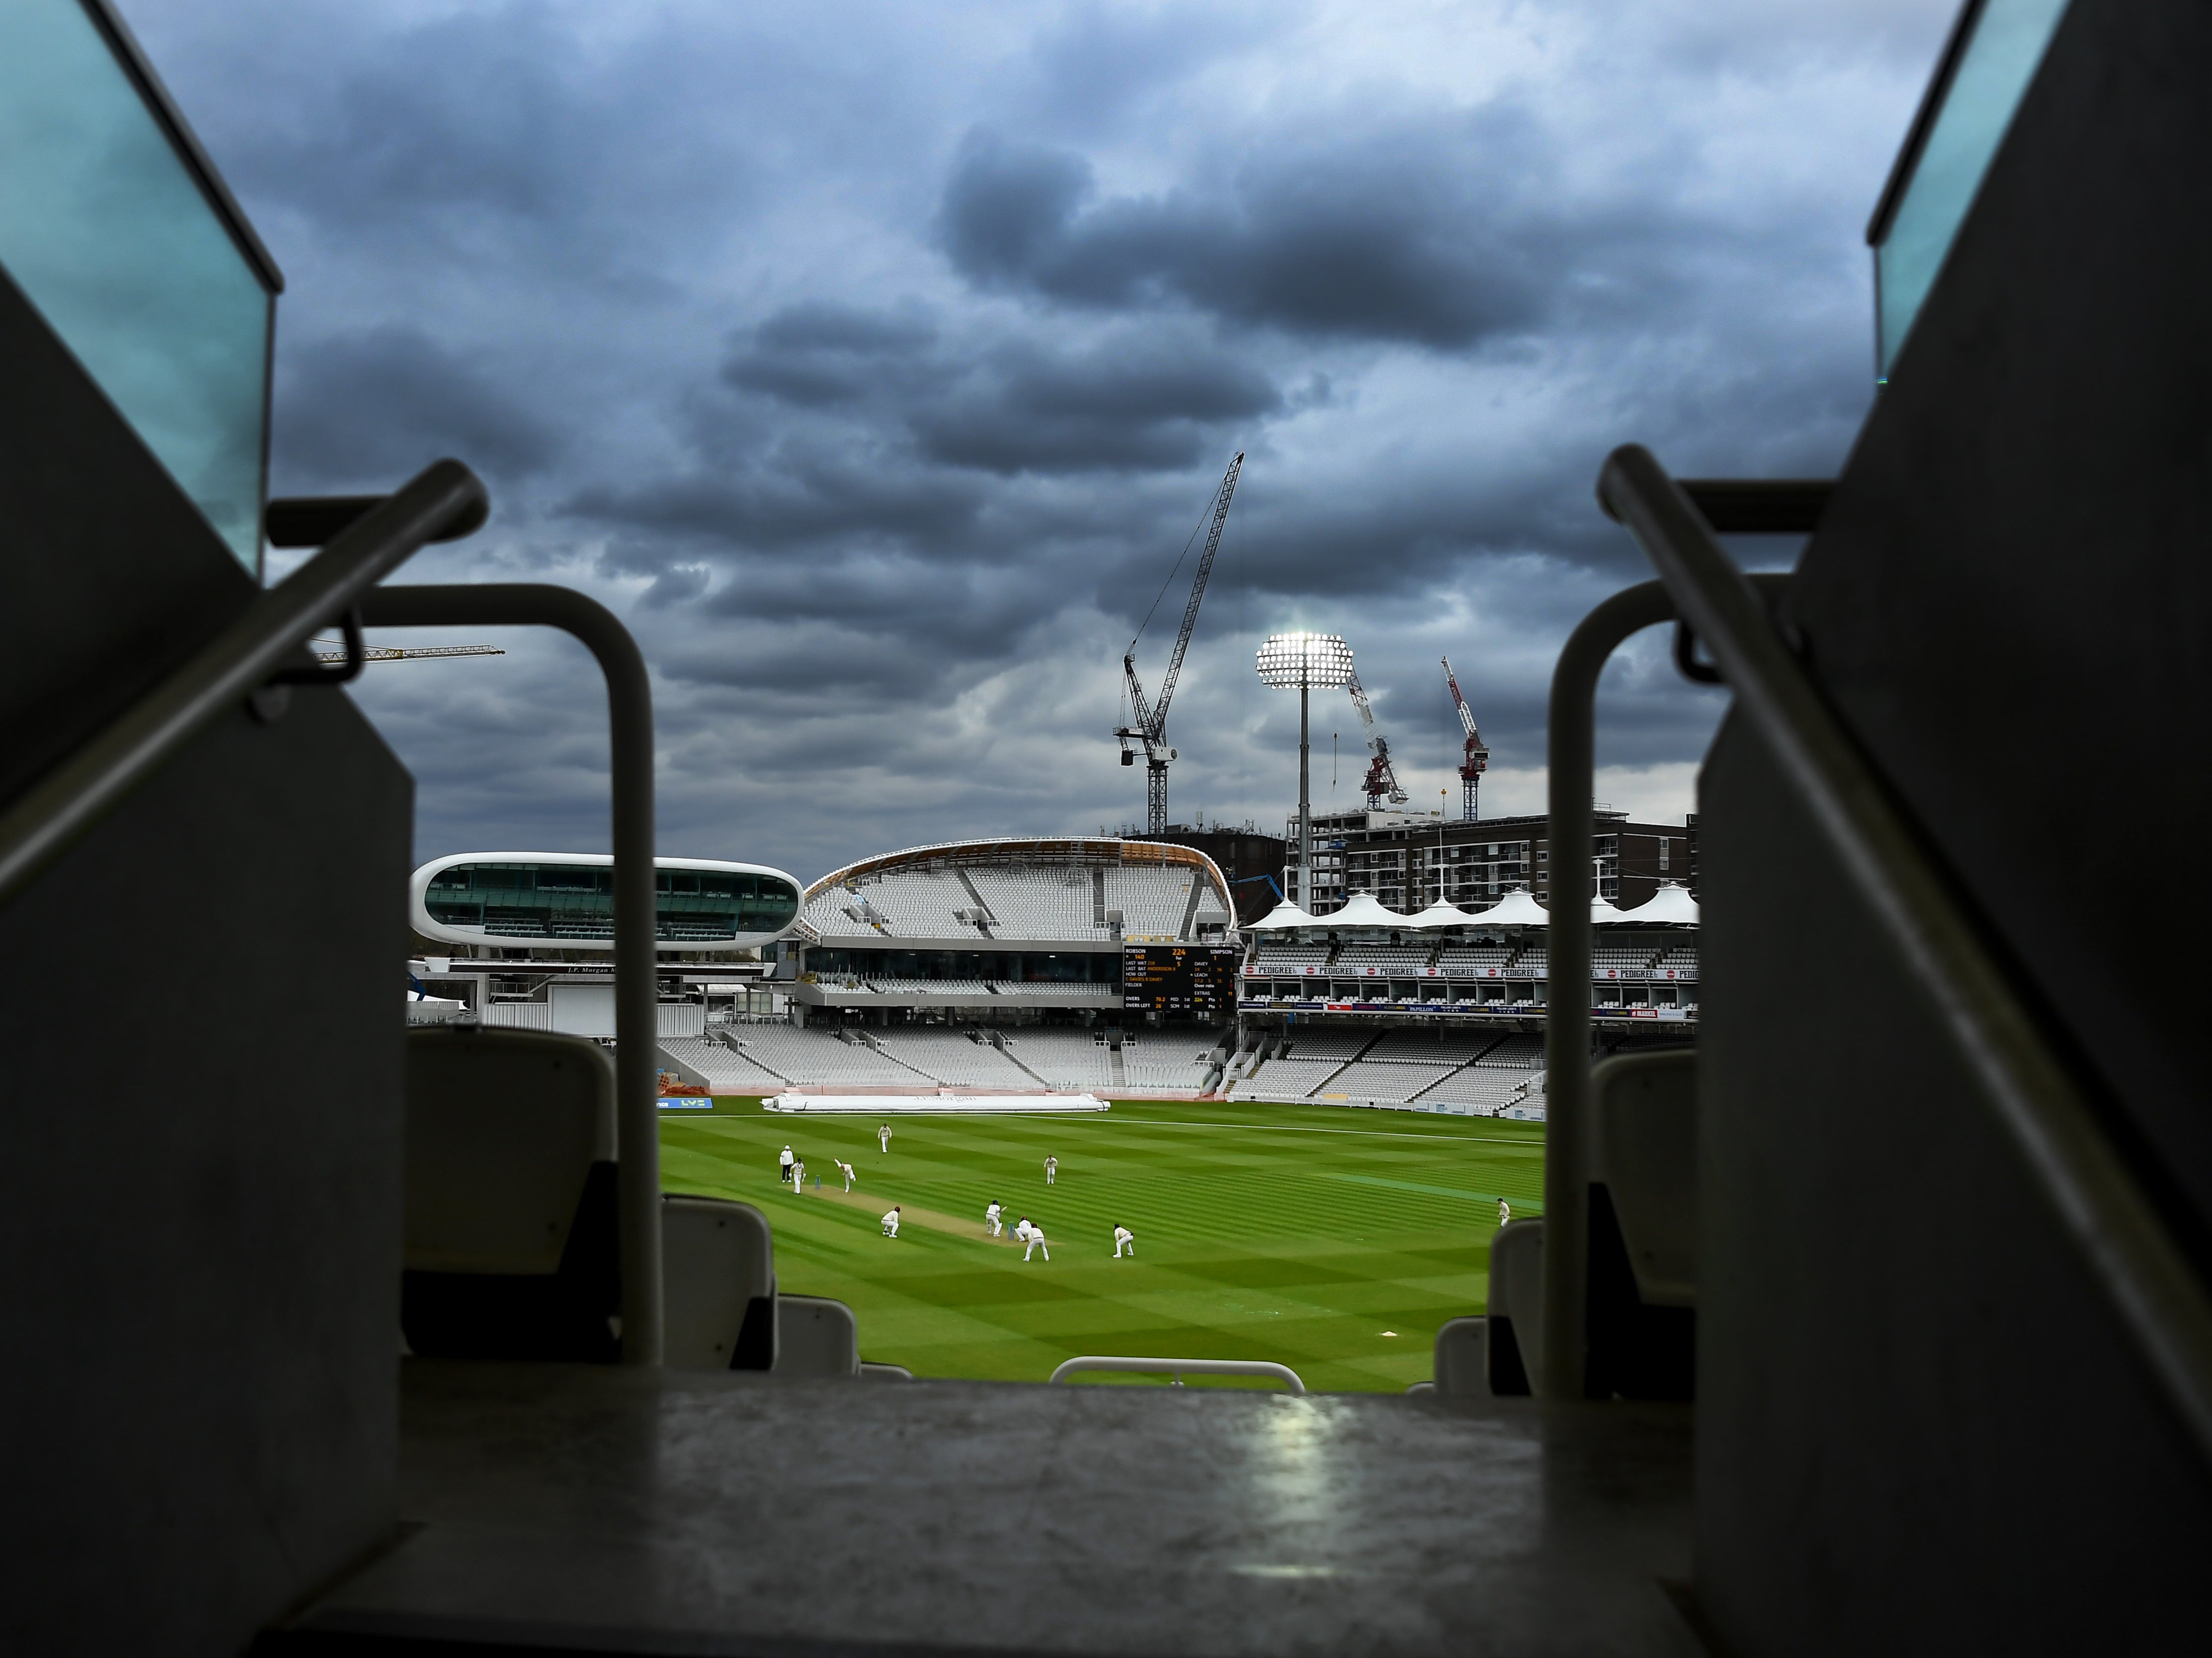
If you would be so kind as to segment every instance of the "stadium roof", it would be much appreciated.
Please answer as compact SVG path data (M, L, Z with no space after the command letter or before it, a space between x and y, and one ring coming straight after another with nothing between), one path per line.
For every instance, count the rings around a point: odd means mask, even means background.
M876 939L939 947L1012 942L1112 947L1116 941L1180 942L1235 932L1227 882L1210 856L1194 848L1165 843L1080 835L998 837L914 847L865 858L822 877L805 890L800 929L810 943Z
M1470 918L1476 925L1538 926L1548 926L1548 914L1527 889L1522 888L1508 894L1498 904Z
M1632 924L1697 926L1700 924L1700 906L1686 887L1674 882L1661 884L1654 896L1644 904L1623 914L1623 920Z
M1314 916L1290 901L1285 900L1266 916L1257 920L1245 924L1247 930L1256 931L1287 930L1322 925Z
M1362 926L1398 929L1405 927L1410 920L1407 915L1383 908L1370 892L1353 893L1337 910L1318 918L1318 924L1331 928Z
M1453 905L1440 901L1405 920L1404 926L1418 929L1430 929L1468 925L1477 920L1477 917Z
M1626 921L1632 919L1628 912L1624 912L1605 899L1601 893L1593 896L1590 909L1590 919L1594 924L1610 924Z

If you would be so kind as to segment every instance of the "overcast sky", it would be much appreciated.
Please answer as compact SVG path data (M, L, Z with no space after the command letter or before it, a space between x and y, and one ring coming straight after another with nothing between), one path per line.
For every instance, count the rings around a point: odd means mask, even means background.
M493 520L475 540L417 557L410 580L553 580L591 591L627 618L655 673L661 852L765 860L811 879L852 857L924 841L1141 823L1144 771L1115 763L1121 656L1238 448L1249 459L1170 720L1172 812L1280 826L1296 802L1296 697L1257 684L1252 652L1269 629L1309 626L1346 635L1416 806L1458 808L1458 732L1437 659L1449 653L1493 754L1485 815L1541 809L1544 690L1564 634L1604 593L1649 573L1590 493L1606 451L1638 440L1681 475L1827 475L1842 461L1871 396L1871 293L1863 228L1951 15L1948 0L1634 0L1626 3L986 5L124 0L124 9L289 276L278 315L274 492L376 490L449 453L488 480ZM418 778L417 852L606 847L605 701L587 657L565 641L515 633L505 657L370 668L356 697ZM1652 635L1612 670L1600 716L1601 799L1679 821L1721 702L1675 678ZM1347 699L1316 699L1317 805L1357 804L1358 726ZM1192 562L1137 647L1148 687L1164 668ZM1746 558L1786 562L1796 548L1744 543Z

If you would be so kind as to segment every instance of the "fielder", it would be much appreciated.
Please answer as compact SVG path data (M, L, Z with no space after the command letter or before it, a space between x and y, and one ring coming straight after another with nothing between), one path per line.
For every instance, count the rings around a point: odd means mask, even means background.
M998 1201L994 1200L987 1206L984 1214L987 1225L987 1235L994 1238L1001 1236L1004 1230L1002 1219L1002 1206Z
M1024 1237L1026 1244L1024 1259L1025 1263L1030 1260L1031 1252L1042 1250L1045 1261L1049 1262L1049 1253L1042 1230L1024 1217L1017 1230L1017 1236Z
M883 1235L888 1238L896 1238L900 1218L900 1206L895 1205L893 1209L882 1217Z
M1058 1165L1056 1157L1048 1156L1043 1163L1046 1184L1049 1186L1054 1184Z
M1124 1225L1116 1224L1114 1230L1115 1249L1114 1258L1117 1260L1122 1258L1123 1248L1127 1247L1129 1258L1134 1259L1133 1236Z
M879 1145L882 1152L887 1155L889 1144L892 1133L890 1127L887 1123L879 1126L878 1133Z
M1498 1225L1501 1230L1510 1221L1510 1203L1501 1196L1498 1205Z
M854 1170L852 1165L841 1160L832 1158L833 1162L844 1178L844 1188L848 1193L852 1188L855 1177Z
M805 1165L803 1160L796 1160L793 1164L790 1170L793 1188L795 1193L803 1191L805 1175Z

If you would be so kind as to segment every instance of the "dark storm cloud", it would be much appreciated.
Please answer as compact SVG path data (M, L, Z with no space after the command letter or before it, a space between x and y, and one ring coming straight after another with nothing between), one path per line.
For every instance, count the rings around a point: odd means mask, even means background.
M283 473L320 488L390 486L441 455L465 456L486 475L515 479L548 466L560 448L560 430L511 374L468 360L414 327L393 323L313 342L284 353L275 392L275 462Z
M984 513L986 493L972 478L936 473L871 451L865 433L842 445L808 434L763 434L750 445L718 421L687 469L641 483L586 487L561 504L566 517L674 537L675 543L658 547L633 537L623 568L635 569L661 558L696 556L699 546L809 556L850 547L899 547L957 554Z
M1226 354L1148 335L1129 343L1110 343L1077 355L1054 353L1024 343L998 350L941 404L908 412L908 420L926 455L937 461L1000 473L1182 470L1212 452L1225 427L1251 425L1280 407L1283 400L1264 374Z
M947 253L963 274L984 287L1030 293L1063 304L1112 310L1182 303L1236 324L1267 325L1297 334L1407 343L1452 350L1528 331L1580 290L1601 288L1650 242L1652 226L1629 211L1564 208L1545 137L1526 112L1506 105L1318 144L1302 137L1309 124L1272 134L1218 186L1179 188L1152 196L1103 196L1083 155L979 131L965 140L945 189L938 227Z
M728 386L806 410L875 411L883 423L912 438L915 459L1003 474L1174 470L1189 466L1215 442L1225 423L1252 422L1283 406L1282 396L1258 367L1181 330L1132 330L1079 349L1022 340L948 344L927 315L914 308L886 314L808 303L769 317L725 363L721 377Z
M928 356L938 336L933 321L915 308L901 313L874 312L848 306L810 302L783 308L762 323L722 366L721 377L731 386L806 409L856 406L895 386L929 392L942 380Z
M844 0L800 11L690 0L125 1L141 33L292 278L277 335L276 489L376 488L453 452L491 480L496 512L482 537L419 556L421 580L556 579L585 587L625 616L653 666L665 850L763 857L808 874L888 844L1125 821L1142 799L1113 756L1121 657L1237 447L1248 465L1176 705L1175 803L1279 823L1294 785L1295 702L1255 685L1250 650L1269 628L1322 625L1348 635L1410 787L1455 792L1456 729L1436 659L1449 650L1498 758L1486 801L1540 802L1544 690L1559 639L1586 609L1644 568L1589 495L1607 449L1635 437L1684 473L1808 473L1838 464L1868 398L1866 267L1856 234L1944 21L1913 0L1658 0L1638 9L1552 0L1497 8L1194 5L904 8ZM517 633L506 656L373 674L357 694L421 780L422 847L605 846L605 693L568 645ZM1664 771L1676 811L1720 700L1678 682L1655 639L1626 652L1601 699L1601 761ZM1136 651L1152 684L1172 641L1157 621ZM1349 703L1316 712L1353 767Z

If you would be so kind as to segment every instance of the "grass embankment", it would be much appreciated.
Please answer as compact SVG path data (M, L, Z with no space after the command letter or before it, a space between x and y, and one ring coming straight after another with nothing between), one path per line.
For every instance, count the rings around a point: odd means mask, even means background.
M763 1114L757 1100L724 1099L710 1116L663 1119L663 1179L667 1189L737 1198L761 1206L775 1226L778 1279L786 1291L836 1297L857 1311L864 1356L930 1376L1043 1381L1060 1361L1079 1353L1271 1359L1287 1363L1319 1390L1395 1390L1429 1376L1437 1326L1486 1305L1489 1247L1501 1194L1523 1216L1540 1208L1542 1125L1345 1108L1118 1101L1110 1113L1077 1117L805 1118ZM1020 1246L984 1238L981 1210L994 1198L1043 1226L1054 1258L1023 1263ZM795 1195L776 1178L775 1155L786 1142L807 1163L808 1191ZM1119 1222L1136 1234L1137 1260L1112 1260L1112 1228ZM906 1210L899 1238L883 1238L878 1218L896 1202ZM848 1200L831 1159L853 1163L860 1178ZM1045 1186L1042 1162L1050 1153L1060 1160L1056 1185ZM889 1156L878 1151L880 1121L894 1128Z

